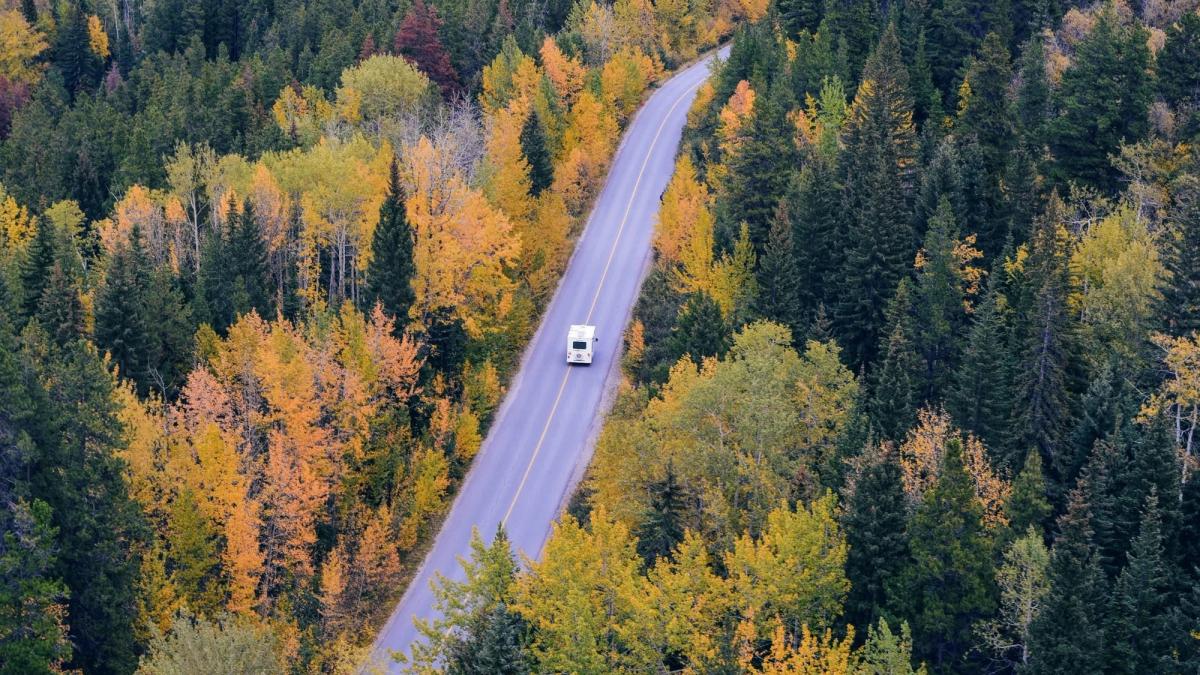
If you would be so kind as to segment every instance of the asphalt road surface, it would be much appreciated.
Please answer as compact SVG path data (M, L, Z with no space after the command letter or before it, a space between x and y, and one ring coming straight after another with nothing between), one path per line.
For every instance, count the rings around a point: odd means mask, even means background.
M489 542L502 521L515 550L533 558L540 553L557 518L589 461L595 431L603 421L606 388L614 384L620 344L651 252L652 231L661 195L670 179L686 115L697 90L709 75L710 59L705 59L680 72L653 93L629 126L603 188L558 289L514 379L486 439L428 555L375 642L377 658L390 650L406 653L418 636L412 618L434 618L434 600L430 584L436 571L458 581L464 577L457 557L467 555L473 527ZM566 335L571 324L596 325L595 361L589 366L566 364Z

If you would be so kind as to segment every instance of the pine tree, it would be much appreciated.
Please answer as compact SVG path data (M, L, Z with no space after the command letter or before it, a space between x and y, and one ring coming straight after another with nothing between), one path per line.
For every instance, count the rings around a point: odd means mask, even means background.
M78 282L66 272L62 263L57 260L52 267L40 300L36 317L43 327L54 341L61 346L85 336L86 332L86 317L80 294Z
M1200 14L1186 11L1178 21L1167 29L1166 40L1156 59L1159 91L1167 102L1174 106L1194 105L1200 101L1200 72L1193 66L1200 61Z
M407 219L405 202L400 183L397 163L394 159L390 169L388 193L380 209L380 216L372 241L372 255L367 271L367 290L365 297L369 306L379 303L387 315L396 319L397 330L402 331L407 322L410 309L415 299L412 281L416 271L413 255L414 242L412 229Z
M1011 414L1015 401L1009 384L1013 376L1011 358L1005 338L1007 331L1004 303L993 277L984 296L977 306L966 336L966 342L947 399L947 408L956 423L979 438L992 453L993 465L1012 468L1003 442L1007 440Z
M984 33L980 24L983 12L979 10L987 4L984 0L942 0L931 7L928 49L934 84L943 92L952 92L957 82L960 69L967 57L975 52Z
M680 311L670 337L672 361L688 354L696 364L706 357L723 355L732 343L730 327L724 318L716 301L702 291L690 295Z
M1012 490L1005 508L1009 521L1009 527L1014 536L1019 536L1031 527L1041 534L1045 530L1053 508L1047 498L1045 482L1040 455L1036 452L1028 452L1024 465L1013 481Z
M1193 176L1181 177L1179 188L1175 191L1172 227L1165 238L1165 250L1164 261L1169 277L1163 287L1159 314L1164 317L1165 330L1172 336L1184 336L1200 329L1200 258L1195 252L1200 250L1200 180Z
M900 283L889 309L890 329L883 360L870 374L871 385L867 408L872 430L881 440L900 441L915 421L916 411L920 404L918 379L921 369L920 357L912 342L911 297L910 284L906 278Z
M59 673L72 654L62 617L67 590L61 581L51 576L56 560L54 548L57 531L52 524L49 505L39 500L29 503L22 499L14 501L0 505L0 569L5 570L0 582L0 636L0 673Z
M22 308L25 318L31 318L36 315L43 291L47 286L51 271L59 254L56 234L53 225L48 218L38 218L34 237L30 242L20 266L20 278L23 295Z
M230 267L237 280L243 299L236 308L236 314L241 315L253 310L263 317L272 317L270 284L267 249L260 232L251 201L246 199L239 214L234 215L231 209L229 220L228 249L229 258L222 263Z
M737 229L743 222L749 226L750 236L756 252L764 250L770 228L780 201L787 192L799 161L795 143L780 143L779 138L790 138L792 125L787 116L792 103L788 87L781 81L756 98L752 116L744 126L744 139L734 156L728 159L729 170L724 192L720 195L718 213L718 242L732 247L732 243L737 237Z
M1018 403L1012 428L1013 438L1009 446L1015 449L1034 448L1042 454L1057 494L1062 494L1068 484L1068 453L1064 453L1067 426L1074 404L1069 386L1074 327L1068 311L1068 298L1071 288L1067 256L1059 223L1063 219L1061 202L1053 198L1037 225L1025 264L1026 276L1015 328L1016 345L1021 351L1015 374Z
M888 452L876 463L868 467L857 479L843 519L843 526L849 548L846 561L846 574L851 586L846 602L846 619L852 625L872 625L881 618L896 616L898 608L903 606L902 590L896 583L908 557L907 509L900 472L894 452Z
M1019 76L1019 84L1015 106L1015 114L1016 126L1024 144L1033 148L1040 148L1044 140L1045 127L1049 120L1052 102L1052 92L1048 74L1046 70L1044 41L1041 36L1035 36L1023 45L1018 62Z
M982 164L982 199L972 201L983 217L963 221L965 226L970 228L978 235L977 242L987 261L997 254L1006 242L1008 221L1003 212L1004 198L1001 187L1001 180L1013 146L1014 126L1008 95L1012 74L1008 47L996 33L989 33L983 42L978 59L973 61L960 88L967 97L960 102L959 121L965 134L973 136L978 142Z
M951 374L957 361L957 336L961 334L965 321L966 283L962 275L957 250L959 244L954 217L949 201L943 196L930 223L922 249L913 302L915 323L914 346L922 361L918 392L921 401L941 401L950 385Z
M982 521L982 507L975 495L970 478L964 466L961 442L953 438L947 443L940 475L933 488L927 492L910 524L911 561L902 575L908 608L914 629L914 645L922 657L931 661L935 668L949 668L965 655L974 643L972 627L976 621L990 615L997 608L993 578L992 543Z
M672 464L668 462L665 477L661 480L652 482L648 487L651 494L648 508L636 532L638 552L648 564L653 564L656 559L670 556L683 537L684 533L685 493L684 487L679 482Z
M1103 672L1105 582L1092 541L1091 511L1088 502L1088 480L1085 476L1072 492L1066 513L1058 520L1058 533L1051 555L1050 573L1051 589L1030 629L1028 670L1035 675L1046 675L1070 672Z
M815 156L811 161L805 163L798 176L791 196L788 211L793 220L794 232L793 241L802 243L794 247L797 272L797 290L800 315L807 321L812 321L819 307L833 306L835 284L829 283L840 269L839 257L841 253L838 236L838 225L840 194L835 161Z
M800 272L796 261L793 237L793 225L785 202L781 202L777 210L771 228L767 244L758 269L758 283L757 310L760 315L789 327L795 335L799 335L801 324L799 293Z
M529 175L530 181L530 194L536 197L544 190L550 186L553 180L553 163L547 146L546 133L540 115L535 108L528 114L522 128L519 139L523 154L530 167Z
M530 672L529 658L526 652L526 637L528 630L526 622L503 602L499 602L485 612L470 628L466 639L456 642L449 650L446 672L450 675L474 675L482 673L494 673L498 675L523 675Z
M1162 525L1159 517L1157 496L1153 493L1147 498L1143 511L1139 532L1133 542L1125 566L1117 580L1110 599L1108 620L1105 632L1106 646L1104 659L1107 673L1130 674L1159 672L1166 666L1171 642L1167 571L1164 564Z
M1118 363L1106 362L1097 369L1080 401L1076 424L1064 448L1062 461L1064 482L1072 484L1087 461L1096 443L1109 438L1138 413L1139 401L1124 371Z
M836 315L837 328L848 359L857 367L872 361L879 347L885 309L912 258L914 243L910 226L911 198L915 183L916 140L912 120L912 107L907 88L907 78L894 28L889 27L866 66L845 135L842 243L846 258L837 278L843 279Z
M1119 171L1110 164L1109 156L1117 154L1121 143L1132 143L1141 139L1149 129L1147 112L1152 96L1152 77L1149 70L1151 61L1146 32L1139 21L1123 26L1110 3L1100 11L1094 28L1078 45L1074 62L1063 74L1058 98L1061 114L1049 125L1049 140L1054 157L1053 176L1060 186L1073 182L1112 193L1119 188Z
M444 96L448 96L459 89L460 85L458 74L451 63L450 56L443 45L438 33L443 22L434 6L428 5L422 0L415 0L405 16L395 36L394 47L396 52L408 58L434 82L440 87Z
M850 75L857 76L878 36L881 19L879 3L869 0L827 0L825 6L824 26L818 29L818 33L828 31L839 39L845 41L848 62L851 70Z
M145 324L144 296L149 286L148 264L143 250L140 229L135 225L127 242L119 245L109 261L103 285L97 294L95 312L95 338L97 346L109 354L120 375L138 382L141 394L148 390L148 377L146 355L150 347L149 326Z

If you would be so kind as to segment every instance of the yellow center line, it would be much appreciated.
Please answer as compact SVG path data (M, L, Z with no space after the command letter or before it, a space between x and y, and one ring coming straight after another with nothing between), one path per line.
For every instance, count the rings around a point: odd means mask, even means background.
M589 324L623 233L631 208L650 158L668 119L684 98L704 82L702 80L681 93L668 110L657 130L648 149L627 203L622 219L585 320L585 324ZM559 404L572 371L568 368L561 383L544 426L518 486L501 522L502 525L506 525L525 486L553 421Z

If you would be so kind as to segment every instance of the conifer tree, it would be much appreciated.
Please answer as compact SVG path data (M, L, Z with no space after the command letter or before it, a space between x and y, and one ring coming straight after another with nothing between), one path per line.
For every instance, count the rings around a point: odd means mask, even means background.
M405 202L400 183L397 163L394 159L390 168L388 193L380 209L380 216L372 241L372 257L367 269L367 291L365 295L368 306L380 303L385 313L396 320L397 330L402 330L408 319L409 311L415 299L412 281L416 271L413 253L414 242L412 229L407 219Z
M785 202L781 202L772 223L767 244L758 269L758 283L757 310L760 315L789 327L795 335L799 335L801 323L799 296L800 271L796 261L793 237L793 225Z
M1128 553L1127 561L1117 580L1110 600L1107 626L1105 630L1106 644L1105 656L1106 672L1132 675L1140 673L1160 672L1167 664L1171 639L1168 597L1169 585L1163 554L1162 524L1159 517L1157 495L1151 493L1143 508L1139 531Z
M1167 29L1165 42L1156 59L1159 92L1167 102L1174 106L1193 105L1200 101L1200 71L1193 66L1200 61L1200 14L1193 12L1185 12L1178 21Z
M263 317L272 317L270 284L267 249L260 232L251 201L247 198L235 218L232 211L229 220L228 250L229 258L222 263L236 275L237 285L243 298L236 309L239 316L253 310Z
M862 68L879 34L881 19L879 3L869 0L827 0L824 13L825 28L839 39L845 41L848 60L852 76L857 75Z
M922 249L913 302L914 312L914 346L922 361L918 393L921 401L941 401L949 387L954 366L957 362L956 337L961 334L965 321L966 282L963 278L957 249L959 245L954 217L949 201L943 196L929 225Z
M1146 31L1139 22L1122 25L1112 4L1108 4L1100 11L1093 29L1078 45L1073 64L1063 74L1058 97L1059 116L1050 123L1048 131L1051 148L1054 157L1053 176L1060 186L1072 182L1110 192L1118 188L1119 172L1110 163L1109 156L1117 154L1121 143L1132 143L1141 139L1148 130L1147 110L1152 96L1152 77L1149 70L1151 60Z
M1003 445L1007 439L1011 414L1015 401L1009 384L1013 376L1010 355L1005 338L1007 331L1003 298L997 288L998 284L993 277L989 281L988 288L975 310L965 337L965 345L947 399L947 408L955 422L964 430L977 436L992 453L993 463L997 466L1009 466L1011 460Z
M1084 477L1072 492L1066 512L1058 520L1058 533L1052 550L1049 575L1052 587L1030 629L1028 670L1035 675L1045 675L1069 672L1102 672L1105 638L1103 620L1105 582L1092 541L1091 511L1089 504L1089 478Z
M907 279L901 282L893 299L889 313L891 317L889 334L882 362L871 373L871 385L867 408L872 430L883 440L900 441L915 420L916 411L920 404L919 377L921 366L920 357L913 344L910 312L912 303L910 285Z
M723 355L731 344L731 330L715 300L703 292L698 292L691 295L681 309L671 335L673 361L687 354L697 363L706 357Z
M1040 455L1036 452L1028 452L1023 466L1013 482L1011 493L1005 507L1006 514L1009 520L1009 528L1015 537L1032 527L1039 533L1045 532L1048 519L1052 512L1052 507L1046 496L1046 487Z
M819 307L830 306L835 297L831 280L840 270L839 258L841 251L838 229L840 192L835 161L816 156L801 168L789 200L788 212L792 216L794 228L793 241L802 243L794 248L798 277L796 282L800 315L807 321L812 321Z
M908 557L907 509L899 467L894 452L887 452L880 460L867 468L857 479L843 519L843 525L849 548L846 563L846 574L851 586L846 602L846 619L853 625L872 625L879 619L897 616L897 609L903 606L902 591L897 582Z
M668 463L665 476L659 481L653 481L648 488L651 493L648 509L636 533L638 553L651 565L657 558L670 556L684 536L685 490L678 480L673 464Z
M59 254L56 236L53 225L48 218L38 218L34 237L30 242L20 266L20 277L22 290L24 294L22 305L24 316L28 319L36 315L43 291L46 287L54 264Z
M781 81L756 97L753 113L744 127L744 138L736 153L728 159L729 171L725 190L718 203L726 206L725 210L718 209L718 242L731 248L741 222L747 224L755 251L763 251L780 200L787 194L799 157L794 143L780 143L778 139L791 137L790 124L787 114L792 104L790 89Z
M984 39L978 58L973 61L960 88L966 98L960 101L959 118L964 133L974 137L978 144L982 164L980 198L972 201L981 217L964 220L962 225L978 235L977 242L988 261L1005 245L1008 223L1003 210L1004 196L1001 189L1001 180L1013 146L1014 128L1008 94L1012 73L1008 47L994 31Z
M992 542L982 523L982 507L975 495L970 478L964 466L962 444L957 438L947 442L940 475L933 488L927 492L909 527L912 557L902 576L908 609L907 614L913 622L915 648L938 669L953 667L974 644L972 629L975 622L990 615L997 608L993 582Z
M546 134L540 114L535 108L528 114L522 128L519 139L522 151L526 160L529 164L530 194L536 197L553 182L553 164L547 145Z
M1117 432L1138 413L1139 402L1125 373L1119 364L1110 361L1103 364L1097 369L1081 399L1075 426L1064 446L1062 463L1063 479L1069 484L1073 483L1079 472L1088 459L1096 443Z
M1180 178L1179 188L1175 191L1170 230L1165 238L1164 263L1169 276L1163 286L1160 310L1165 329L1170 335L1178 337L1187 335L1200 329L1200 256L1195 255L1200 249L1200 180L1193 176Z
M852 109L845 140L843 223L841 228L845 259L837 278L843 279L835 322L848 359L857 367L873 361L880 345L880 331L884 324L884 311L912 258L914 242L910 227L911 199L915 183L916 142L907 78L894 28L889 27L864 69L863 78Z
M1031 147L1040 148L1044 140L1045 127L1049 120L1052 102L1052 93L1045 62L1045 47L1042 37L1036 35L1024 43L1018 60L1019 84L1015 106L1015 121L1023 143Z
M36 317L52 339L61 346L85 336L87 327L85 312L80 295L78 281L70 276L60 261L56 261L52 267L40 300Z
M150 345L149 326L145 324L144 295L149 285L148 265L142 244L140 229L135 226L127 242L120 245L110 258L103 285L97 294L95 313L95 339L98 347L108 353L121 376L139 382L139 387L144 393L147 373L145 357Z

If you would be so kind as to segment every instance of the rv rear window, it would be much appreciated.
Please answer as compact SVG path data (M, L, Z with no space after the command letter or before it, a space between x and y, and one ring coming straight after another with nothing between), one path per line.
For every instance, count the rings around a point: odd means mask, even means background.
M577 350L585 350L589 347L586 341L572 341L572 349Z

